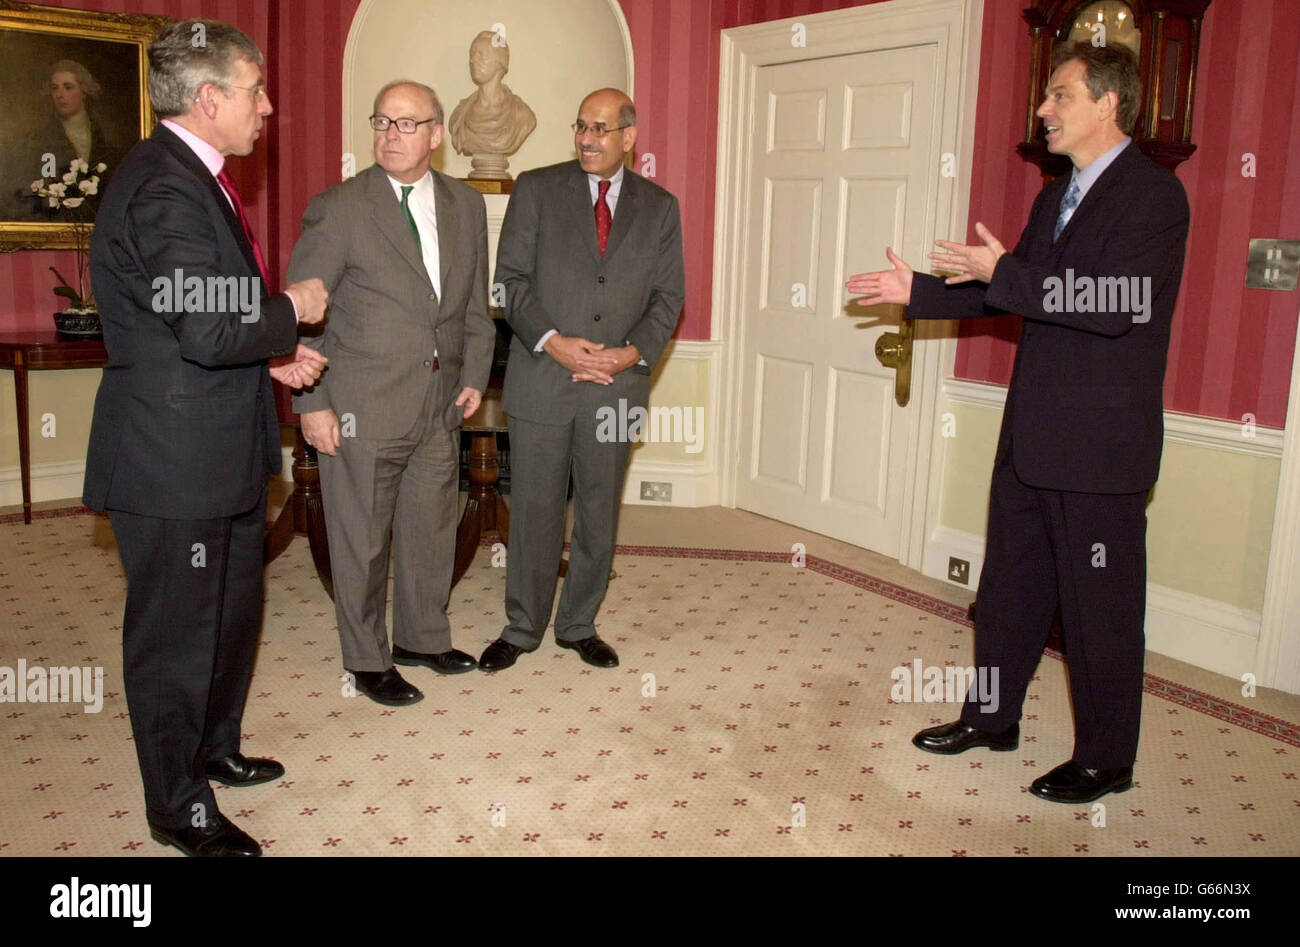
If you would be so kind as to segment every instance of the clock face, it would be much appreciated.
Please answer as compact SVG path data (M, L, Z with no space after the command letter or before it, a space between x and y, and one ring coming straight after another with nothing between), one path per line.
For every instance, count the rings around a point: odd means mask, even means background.
M1136 19L1128 5L1120 0L1098 0L1081 9L1070 26L1068 42L1087 41L1098 45L1127 45L1135 54L1140 54L1140 34L1136 27Z

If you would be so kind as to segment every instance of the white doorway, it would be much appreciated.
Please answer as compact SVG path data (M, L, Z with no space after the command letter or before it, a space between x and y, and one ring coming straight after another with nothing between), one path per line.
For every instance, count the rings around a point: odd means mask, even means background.
M723 32L720 104L718 248L715 258L714 336L725 343L724 502L871 549L919 569L923 553L939 380L951 369L952 345L921 337L913 348L910 399L905 406L896 401L895 370L881 365L874 354L876 339L898 325L849 315L843 283L851 273L884 267L885 244L922 267L935 238L964 237L982 7L979 0L895 1Z

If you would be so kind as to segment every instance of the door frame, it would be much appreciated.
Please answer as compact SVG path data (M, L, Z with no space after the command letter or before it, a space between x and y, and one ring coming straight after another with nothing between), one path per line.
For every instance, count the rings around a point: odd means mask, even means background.
M966 239L984 0L887 0L869 5L724 30L721 36L711 339L721 340L719 390L721 397L721 504L735 508L741 465L741 385L744 324L740 313L751 208L744 197L750 193L752 162L747 146L753 131L757 71L760 67L931 42L937 46L938 97L934 140L939 143L934 165L937 173L940 154L955 154L955 177L941 179L932 217L925 229L937 239ZM956 345L950 322L916 322L911 396L917 401L917 420L906 453L911 478L905 486L900 563L920 571L927 538L939 513L932 501L932 479L942 473L933 467L942 381L952 375ZM807 45L793 45L801 23ZM883 246L878 263L885 267Z
M1255 666L1259 685L1294 694L1300 693L1300 582L1295 581L1300 572L1300 325L1298 325L1293 356L1293 365L1283 440L1267 575Z

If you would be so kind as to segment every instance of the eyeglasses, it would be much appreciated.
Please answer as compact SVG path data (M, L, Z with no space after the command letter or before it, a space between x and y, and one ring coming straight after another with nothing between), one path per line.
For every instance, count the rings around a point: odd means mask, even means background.
M607 128L604 123L600 122L593 123L589 125L581 120L577 120L570 126L574 132L576 136L581 136L587 132L591 132L593 136L598 139L602 139L607 135L612 132L625 129L632 126L629 125L619 126L612 128Z
M437 121L433 118L419 121L409 118L392 119L382 115L372 115L369 119L370 125L375 131L386 132L390 126L395 125L400 133L407 134L413 134L420 125Z
M266 96L266 90L264 85L259 84L252 87L245 87L231 84L229 88L239 89L252 92L255 101L260 100Z

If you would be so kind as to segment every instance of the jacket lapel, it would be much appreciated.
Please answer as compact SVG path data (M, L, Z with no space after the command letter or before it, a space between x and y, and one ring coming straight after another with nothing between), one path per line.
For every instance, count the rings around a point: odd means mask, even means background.
M596 234L594 212L587 175L581 168L580 164L575 160L572 165L574 172L570 180L569 192L564 199L574 222L574 226L591 255L599 261L600 255Z
M259 276L261 272L249 241L228 197L214 176L198 156L183 140L164 125L160 124L154 130L152 137L175 155L180 162L189 169L207 191L222 213L234 239L244 258L250 274ZM272 287L264 287L266 293L272 293Z
M446 296L452 271L452 249L461 246L462 222L456 212L456 208L449 188L443 175L433 171L437 231L441 296Z
M607 261L612 258L624 238L630 229L637 210L640 181L633 172L625 168L616 208L614 212L610 233L608 237L604 259Z
M422 259L417 251L416 243L409 224L401 209L401 205L385 171L377 165L373 165L365 172L368 176L365 186L368 205L376 227L403 260L416 271L431 290L432 286Z
M1126 167L1133 159L1137 145L1131 141L1115 158L1096 180L1075 210L1056 243L1063 244L1069 236L1085 223L1087 219L1098 212L1098 208L1106 204L1114 190L1115 181L1126 174ZM1062 175L1066 187L1062 189L1062 197L1068 187L1069 175ZM1053 227L1055 223L1055 216L1059 214L1059 197L1055 205L1055 213L1053 217Z

